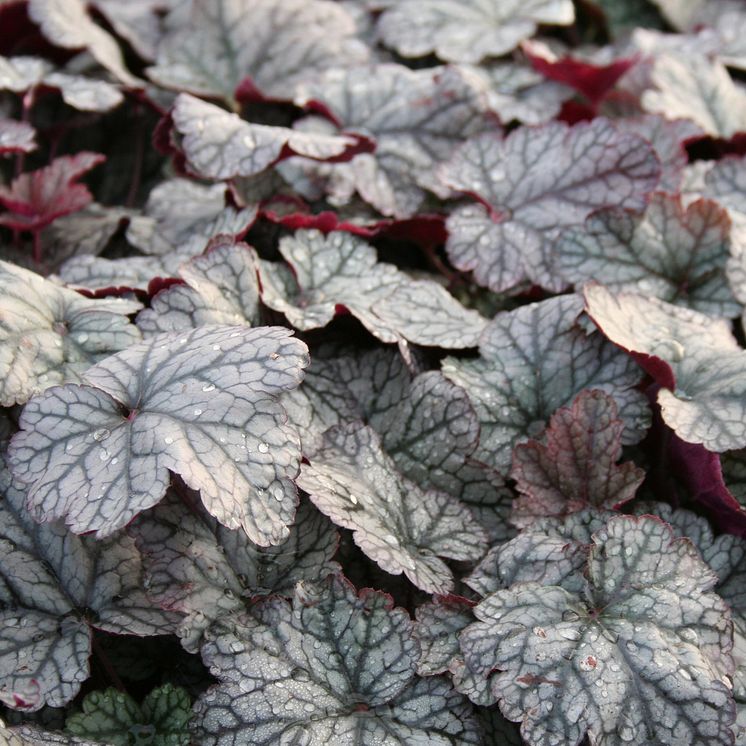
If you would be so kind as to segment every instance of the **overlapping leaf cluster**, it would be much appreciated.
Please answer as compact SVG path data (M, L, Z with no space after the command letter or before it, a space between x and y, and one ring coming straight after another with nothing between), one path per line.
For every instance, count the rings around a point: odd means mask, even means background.
M397 745L746 744L746 352L743 345L746 310L746 8L732 0L0 0L0 739L18 745L54 743Z

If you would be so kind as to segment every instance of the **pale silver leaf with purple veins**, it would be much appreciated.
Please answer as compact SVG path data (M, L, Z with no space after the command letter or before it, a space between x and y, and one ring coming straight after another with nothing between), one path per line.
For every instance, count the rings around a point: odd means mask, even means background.
M343 135L308 134L293 129L251 123L228 111L182 92L177 98L172 111L172 115L176 131L180 136L180 146L183 150L189 167L200 177L221 180L237 177L248 177L260 173L276 162L286 148L299 156L323 161L340 156L357 145L358 139Z
M548 80L526 64L521 65L515 62L501 62L492 64L466 68L483 84L487 100L487 108L498 116L501 122L505 124L515 121L528 125L537 125L544 124L554 119L560 112L563 103L575 95L573 89L568 86Z
M126 317L142 308L139 302L120 299L89 299L72 290L49 281L34 273L0 260L0 404L7 406L24 403L32 396L53 385L78 381L91 365L113 353L127 348L141 339L141 333Z
M552 416L546 432L546 445L534 440L519 445L514 449L511 475L521 496L512 503L511 522L520 528L530 526L537 518L566 515L587 506L616 508L633 498L645 475L632 461L617 465L622 453L622 437L624 423L618 416L617 406L613 398L601 391L585 389L577 396L569 408L560 408Z
M180 264L192 257L192 253L185 254L169 254L162 256L131 256L113 259L90 255L74 256L68 259L60 266L58 273L61 279L70 286L91 289L114 287L136 288L147 290L150 280L156 277L171 277L178 274Z
M705 133L699 126L689 119L668 119L659 114L648 114L636 117L615 119L615 125L620 131L641 136L651 143L661 163L661 177L658 187L662 191L676 193L682 183L684 170L688 163L688 154L685 147L686 143L703 137Z
M714 201L701 199L684 206L681 196L655 192L643 215L613 208L607 208L594 213L587 219L584 226L573 227L563 231L556 245L558 270L568 281L579 285L590 280L599 280L611 290L627 290L654 297L708 314L729 317L737 316L741 309L729 287L726 277L726 265L731 254L731 223L726 210Z
M715 318L652 298L630 293L614 293L599 285L588 285L585 290L588 313L606 336L617 345L639 357L644 365L662 385L657 395L664 421L684 440L691 443L701 443L711 451L721 452L746 446L746 376L746 352L738 344L731 331L729 321Z
M390 596L369 589L358 595L348 582L333 575L322 583L298 583L292 605L281 599L271 599L256 606L253 614L231 616L215 624L202 651L203 659L221 683L205 692L195 704L196 718L193 731L200 744L218 746L246 743L265 746L281 743L333 744L337 746L379 746L383 744L431 744L435 746L478 746L481 735L469 703L442 678L420 680L415 674L420 647L412 635L412 621L404 610L394 608Z
M477 443L479 424L465 391L434 372L427 372L413 378L404 361L395 349L377 349L360 353L348 350L333 354L326 350L316 353L302 385L283 398L283 403L302 437L304 454L309 454L318 448L324 432L330 427L356 420L366 421L381 437L384 450L393 458L398 469L421 487L443 490L464 502L493 540L505 540L512 531L507 523L507 515L513 494L494 470L469 458Z
M671 118L679 117L692 120L708 134L717 137L730 137L746 128L746 90L732 79L724 65L720 62L699 54L661 54L655 59L651 74L651 88L642 93L641 104L646 111L660 113Z
M509 469L513 447L519 442L540 436L553 413L561 406L567 406L582 389L593 388L607 392L614 397L625 425L623 442L638 442L649 423L649 410L646 400L635 388L642 375L633 361L597 334L589 335L576 323L582 310L582 300L576 295L565 295L498 314L487 327L480 341L480 357L474 360L447 358L441 363L444 375L467 391L481 424L480 443L472 456L505 472Z
M28 56L4 57L0 56L0 88L18 93L22 93L37 86L41 86L58 90L66 104L81 111L90 111L103 112L111 110L123 102L124 96L118 87L106 81L55 70L51 64L42 58Z
M330 521L306 502L301 503L287 540L283 544L266 548L256 547L242 530L227 529L195 505L190 509L176 494L170 494L151 511L139 517L128 529L142 554L149 597L165 609L183 613L177 631L185 648L191 652L197 652L204 631L212 622L232 611L244 609L253 596L274 594L291 597L296 581L317 579L337 569L338 565L330 560L338 546L338 534Z
M88 658L91 650L91 626L119 634L154 635L171 633L175 625L175 616L157 609L146 598L143 590L140 557L131 538L121 534L101 542L78 538L58 523L39 525L32 520L25 506L26 490L20 483L13 481L0 458L0 581L0 696L14 707L35 710L46 704L57 707L71 701L89 674Z
M93 0L93 7L103 15L118 35L126 40L143 60L151 61L155 59L162 35L161 22L161 14L165 4L159 0L129 0L125 3L115 0Z
M160 183L150 193L142 215L134 217L131 221L126 234L129 242L146 254L164 256L170 253L195 256L203 251L210 239L220 234L241 237L256 219L256 208L251 206L238 210L231 206L226 206L226 184L203 185L183 178L175 178Z
M736 714L730 690L732 625L726 604L711 590L717 580L687 539L674 539L670 527L655 517L618 516L595 534L588 562L588 586L578 594L559 587L526 582L490 595L474 609L479 621L466 629L459 638L468 664L485 677L495 673L491 682L504 716L522 723L522 735L528 744L579 743L586 735L600 746L629 742L674 745L685 743L732 745L731 724Z
M282 264L259 261L263 303L285 314L289 322L298 329L305 330L323 327L333 319L338 305L342 305L374 335L385 342L392 343L404 339L417 344L459 349L475 345L487 321L476 312L465 308L441 286L430 280L415 281L392 265L378 262L375 250L363 240L349 233L335 232L325 235L316 230L302 230L280 240L280 253L292 267L292 271Z
M48 521L63 517L73 531L107 536L162 499L169 482L169 470L179 474L189 486L200 491L205 508L228 528L242 527L254 542L265 546L286 540L298 500L292 480L299 470L300 446L297 431L286 423L286 414L276 398L299 384L308 361L307 347L284 328L205 326L190 332L160 335L103 360L85 373L83 385L55 387L28 402L19 421L21 429L10 445L10 459L15 475L29 486L29 509L37 520Z
M37 726L28 724L5 728L0 721L0 737L4 746L100 746L100 742L96 742L57 732L43 730Z
M608 120L596 119L573 127L554 122L538 128L520 127L503 140L492 134L483 134L468 141L441 170L441 178L448 187L475 197L481 203L457 208L448 219L448 256L459 269L473 271L476 282L495 291L508 290L527 279L548 289L559 290L565 287L555 268L553 245L561 229L581 224L593 210L611 205L636 210L645 207L647 194L655 188L660 174L660 165L651 145L638 136L620 133Z
M137 316L137 324L146 338L162 332L186 330L209 324L243 325L250 326L257 325L260 320L256 251L248 245L229 239L212 246L205 254L194 258L180 268L179 273L186 284L173 285L161 291L152 299L150 308L144 310Z
M142 82L127 70L121 50L113 36L91 20L84 0L29 0L28 7L29 18L38 25L43 35L55 45L67 49L86 49L97 61L120 81L126 85L134 87L143 86Z
M316 100L321 101L330 109L344 131L372 137L376 143L375 152L358 155L348 163L319 166L317 170L328 178L327 189L333 202L344 203L356 191L367 202L383 214L403 218L414 215L425 199L427 189L444 198L448 194L435 173L437 166L448 159L465 138L487 127L485 95L474 75L462 69L445 67L411 70L395 63L347 69L335 69L301 86L295 100L301 104Z
M458 640L459 633L476 620L471 610L474 604L456 596L437 596L434 601L417 607L414 628L414 636L420 643L422 650L418 664L418 674L422 676L431 676L448 672L456 690L465 695L474 703L481 706L493 705L497 700L485 678L472 672L466 664Z
M498 590L508 588L518 583L537 582L543 585L558 585L571 592L581 592L585 584L584 571L593 534L600 529L616 514L612 511L596 508L587 508L563 518L540 518L511 540L493 547L464 582L483 597Z
M539 24L569 25L573 23L575 16L571 0L403 0L386 8L378 23L378 33L383 42L405 57L422 57L434 52L443 60L451 62L477 63L486 57L499 57L509 52L535 33Z
M35 129L28 123L10 119L0 118L0 156L3 155L19 153L29 153L36 149L37 145L35 141L36 133Z
M326 69L337 66L345 67L366 61L370 54L364 44L355 38L356 26L352 17L340 4L326 0L200 0L192 5L192 12L186 15L178 6L165 21L171 29L159 46L156 66L148 69L149 78L164 86L230 102L234 101L236 89L246 78L264 96L283 99L292 98L294 88L302 81L313 80Z
M453 589L453 578L450 570L440 557L474 562L481 557L486 547L486 535L459 500L442 491L424 490L398 472L395 463L382 449L379 436L370 428L358 422L329 429L325 435L321 449L309 456L310 464L303 466L297 484L308 493L317 507L338 525L353 530L355 543L386 572L396 575L403 573L415 586L432 593L446 593Z

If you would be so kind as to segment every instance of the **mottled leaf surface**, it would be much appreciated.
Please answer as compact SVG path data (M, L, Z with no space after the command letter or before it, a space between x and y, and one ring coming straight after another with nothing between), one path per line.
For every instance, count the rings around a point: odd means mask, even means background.
M495 57L507 54L535 32L538 24L570 25L574 20L573 4L567 0L448 0L402 0L385 10L378 23L377 30L383 42L405 57L420 57L434 52L443 60L452 62L475 63L486 57Z
M414 281L391 264L377 262L376 251L361 239L349 233L335 232L325 235L316 230L302 230L280 241L280 252L292 268L292 273L284 265L260 261L260 275L262 283L262 300L270 307L285 314L292 325L301 330L323 327L331 321L341 304L373 334L384 342L394 342L404 339L418 344L455 348L474 346L486 322L479 314L465 308L441 286L432 281Z
M638 210L644 207L646 194L656 186L660 174L658 161L650 145L637 136L619 133L609 121L598 119L573 126L553 122L538 128L519 128L502 140L491 134L484 134L467 141L440 173L446 186L478 198L479 204L458 207L448 219L448 256L459 269L473 272L477 282L496 291L506 290L527 279L548 289L563 289L555 269L552 246L560 229L579 224L595 209L611 205Z
M355 36L356 26L352 17L340 4L322 0L284 0L281 4L271 0L203 0L193 4L191 13L185 14L177 7L168 20L171 30L159 47L156 65L148 70L149 76L160 84L178 90L232 102L239 85L247 79L263 95L276 98L292 98L293 89L302 81L312 80L326 69L335 66L345 67L365 61L369 51Z
M86 152L80 152L73 156L62 156L54 160L46 167L22 174L13 179L9 187L0 184L0 202L8 211L0 214L0 224L19 230L39 231L58 217L80 210L88 205L94 199L87 187L77 181L90 170L105 160L103 155Z
M588 562L588 582L584 593L572 593L558 586L526 583L490 595L473 610L479 621L466 629L460 639L468 664L485 676L498 669L492 684L503 714L522 723L522 735L528 744L577 743L587 734L595 744L652 743L664 744L693 743L732 744L731 724L735 715L727 678L730 672L731 623L725 604L710 590L717 580L688 540L674 539L670 528L659 519L619 516L595 535Z
M481 743L478 727L467 701L440 678L422 680L415 677L419 646L412 635L412 623L406 611L393 608L391 598L376 591L363 591L360 595L345 581L333 576L321 584L299 583L292 605L277 598L257 607L252 615L232 616L212 627L212 640L203 646L203 659L222 683L207 692L197 701L195 735L201 743L226 745L245 741L262 746L279 743L333 743L342 746L373 746L377 744L421 743L449 746Z
M336 569L338 565L330 560L337 548L338 534L328 519L306 503L301 504L286 541L278 546L262 548L251 542L243 531L226 528L196 506L189 508L175 495L169 495L163 502L137 520L128 530L135 538L143 557L149 596L162 607L185 615L177 630L185 647L195 653L198 649L202 634L212 622L229 612L243 608L251 597L274 593L291 597L296 581L317 579Z
M206 253L191 260L178 271L185 284L171 286L161 291L152 299L150 308L144 310L137 316L137 325L146 337L163 332L186 330L209 324L240 325L253 326L260 322L256 251L246 244L229 239L212 246Z
M652 88L644 92L641 101L646 111L660 113L672 118L678 117L690 119L710 135L728 138L746 127L746 91L735 83L722 63L697 54L682 55L662 54L655 59L651 75Z
M355 191L369 204L385 215L403 218L412 216L423 203L428 189L446 197L435 171L437 166L448 159L463 139L482 130L486 126L484 93L470 74L458 68L439 67L420 70L410 70L400 65L380 65L331 70L319 78L300 87L296 101L301 104L319 100L329 108L344 131L375 138L375 152L357 155L350 162L318 167L321 172L329 172L327 190L332 201L344 205Z
M352 137L340 135L310 134L286 128L251 123L230 112L186 94L178 94L172 113L173 121L189 166L201 177L212 179L253 176L263 171L287 153L317 160L326 160L339 157L356 147L359 141Z
M744 400L744 370L746 366L746 353L737 344L728 322L644 296L628 293L614 293L599 285L589 285L585 291L588 312L607 337L616 344L632 353L663 387L658 394L664 420L684 441L704 444L708 449L717 452L744 447L746 440Z
M614 397L625 425L624 442L636 442L647 426L649 416L647 404L634 388L641 377L633 362L598 336L589 335L576 324L583 303L577 296L566 295L498 314L488 326L480 340L480 357L472 360L446 358L441 365L444 375L467 391L478 417L481 429L479 446L473 456L506 472L510 466L512 449L518 442L541 435L553 413L561 406L568 406L581 389L594 388L607 392Z
M25 507L27 495L24 487L13 480L3 462L0 477L0 549L0 693L14 698L13 707L35 710L46 704L56 707L64 705L74 697L89 674L88 658L91 651L91 626L120 634L151 635L173 631L173 617L155 608L141 589L142 575L140 557L131 538L121 534L101 542L78 538L58 523L40 525L34 522Z
M404 573L413 584L426 591L444 593L453 589L452 573L440 557L461 560L478 560L485 548L486 538L483 531L460 502L445 492L422 489L397 472L394 462L382 450L379 437L370 427L354 423L330 429L325 435L322 447L310 457L310 464L303 466L297 484L309 494L318 508L340 526L353 530L356 544L387 572L394 575Z
M553 414L546 432L546 445L534 440L519 445L514 449L511 475L521 496L513 502L511 521L520 528L528 526L538 517L566 515L588 505L609 508L616 508L633 498L645 475L632 461L617 465L622 452L623 421L619 418L616 404L612 397L600 391L585 389L577 396L569 408L561 408Z
M16 476L29 485L29 509L37 520L49 521L62 516L75 532L95 531L98 537L109 535L145 509L158 503L168 487L169 470L178 473L191 488L199 490L206 509L228 528L242 527L253 541L265 545L281 543L287 536L297 500L292 478L298 473L299 441L276 397L299 384L308 361L305 345L283 328L206 326L182 335L159 335L107 358L86 372L83 384L54 387L27 404L19 422L21 430L11 443L11 461Z
M87 368L111 354L140 341L140 332L126 317L142 308L139 302L113 298L89 299L72 290L47 280L32 272L5 262L0 262L0 404L7 406L24 403L32 396L56 384L79 381Z
M714 315L730 317L737 315L741 309L728 286L725 269L731 250L730 220L725 209L712 200L701 199L684 206L680 197L659 192L653 195L644 214L640 215L612 208L599 211L589 217L584 226L571 228L563 232L556 246L559 270L568 281L579 284L592 280L602 281L610 290L629 290Z

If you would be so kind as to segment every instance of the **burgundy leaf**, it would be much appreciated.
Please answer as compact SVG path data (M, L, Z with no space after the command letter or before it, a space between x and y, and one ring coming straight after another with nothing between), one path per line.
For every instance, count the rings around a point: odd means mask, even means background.
M55 159L50 165L38 170L22 174L13 180L10 187L0 186L0 202L9 212L0 215L0 224L19 230L39 231L58 217L83 209L92 201L93 197L85 185L77 182L80 177L105 160L105 156L89 152L80 152L73 156L65 156Z
M522 495L513 504L512 522L519 527L527 526L540 516L562 516L588 506L616 508L631 499L644 478L644 472L631 462L617 465L622 449L623 422L618 416L615 400L603 391L585 389L577 396L569 408L561 408L553 415L546 433L546 446L533 439L515 447L511 477L517 481L517 488Z

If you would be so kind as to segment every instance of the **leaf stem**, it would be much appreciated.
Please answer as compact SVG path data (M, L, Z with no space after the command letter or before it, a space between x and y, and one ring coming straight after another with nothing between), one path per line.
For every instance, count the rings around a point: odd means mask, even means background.
M92 645L93 653L97 662L105 672L109 680L115 688L124 693L128 692L122 681L100 643L97 639L94 631L92 638Z

